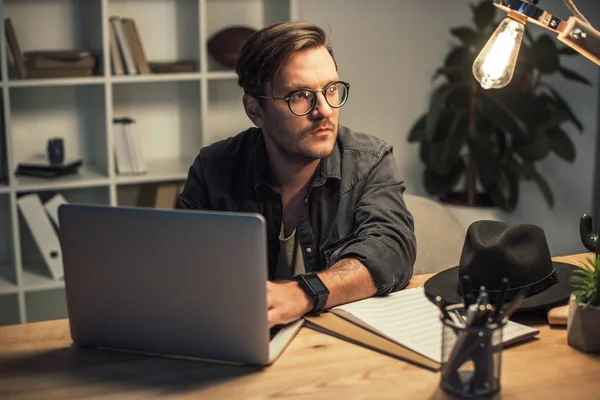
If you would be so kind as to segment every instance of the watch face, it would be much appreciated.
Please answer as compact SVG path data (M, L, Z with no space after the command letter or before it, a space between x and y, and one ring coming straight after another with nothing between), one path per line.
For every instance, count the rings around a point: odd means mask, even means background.
M319 278L315 275L306 275L305 278L308 284L311 288L317 295L322 294L329 293L328 289L325 286Z

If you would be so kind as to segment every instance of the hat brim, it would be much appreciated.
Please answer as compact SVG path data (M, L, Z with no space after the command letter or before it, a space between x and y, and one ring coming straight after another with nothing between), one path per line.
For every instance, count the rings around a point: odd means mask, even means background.
M578 267L571 264L556 262L552 262L557 274L558 282L543 291L527 297L516 311L521 312L553 307L567 303L572 291L569 281ZM439 295L449 304L456 304L464 302L457 289L458 279L458 266L443 271L435 275L427 280L424 285L424 290L427 297L432 301Z

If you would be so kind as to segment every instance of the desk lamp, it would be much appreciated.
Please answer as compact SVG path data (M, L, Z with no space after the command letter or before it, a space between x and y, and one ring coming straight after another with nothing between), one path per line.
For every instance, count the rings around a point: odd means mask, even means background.
M538 0L494 0L494 5L507 13L507 17L499 25L473 63L473 75L484 89L497 89L506 86L512 79L525 28L527 22L535 24L556 33L558 40L600 66L600 32L594 29L589 22L579 11L572 0L563 0L566 6L574 14L565 21L542 9L537 7ZM600 241L592 229L592 218L587 214L583 214L580 221L580 237L585 247L596 254L596 258L600 253Z

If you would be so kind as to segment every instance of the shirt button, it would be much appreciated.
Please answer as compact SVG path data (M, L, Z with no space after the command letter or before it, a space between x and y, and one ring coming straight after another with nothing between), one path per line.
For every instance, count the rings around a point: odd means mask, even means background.
M312 252L312 248L311 247L307 247L306 249L306 253L309 254L313 253Z

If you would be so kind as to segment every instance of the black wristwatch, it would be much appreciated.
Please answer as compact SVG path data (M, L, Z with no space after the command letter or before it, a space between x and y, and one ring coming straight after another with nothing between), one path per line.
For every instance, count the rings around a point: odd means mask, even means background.
M313 309L307 315L317 315L322 312L328 299L329 291L318 276L314 273L300 274L293 278L299 283L299 285L313 301Z

